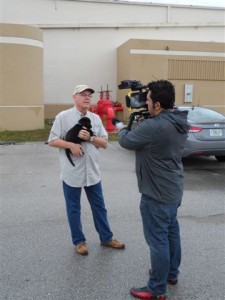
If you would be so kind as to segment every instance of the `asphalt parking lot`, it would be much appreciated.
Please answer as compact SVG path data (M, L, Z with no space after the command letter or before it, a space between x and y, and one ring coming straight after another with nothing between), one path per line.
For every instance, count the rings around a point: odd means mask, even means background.
M82 194L82 211L83 225L88 244L89 252L88 257L82 257L75 253L70 238L69 229L67 223L59 171L58 150L50 147L43 143L29 143L0 146L1 179L0 183L1 195L1 243L0 256L1 260L0 289L0 300L129 300L134 299L129 293L129 289L133 286L144 286L148 280L149 258L149 252L143 236L139 207L140 194L138 193L134 168L134 153L121 148L117 142L110 142L107 150L102 150L101 165L103 186L110 225L115 237L126 243L126 250L120 251L101 247L93 223L91 212L86 197ZM225 228L224 224L225 202L225 164L217 162L214 158L184 159L185 188L182 206L179 211L183 252L181 270L178 286L168 287L168 300L201 300L214 299L221 300L225 299Z

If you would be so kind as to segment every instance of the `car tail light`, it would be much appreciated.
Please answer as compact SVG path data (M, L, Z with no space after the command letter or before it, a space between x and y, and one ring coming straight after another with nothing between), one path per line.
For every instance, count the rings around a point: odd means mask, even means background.
M203 129L201 127L193 126L191 126L189 130L190 133L197 133L201 131Z

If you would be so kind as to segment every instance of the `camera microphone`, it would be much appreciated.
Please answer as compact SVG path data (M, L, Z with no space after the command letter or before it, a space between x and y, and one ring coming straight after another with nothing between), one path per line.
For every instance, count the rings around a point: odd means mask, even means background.
M112 124L118 128L119 127L124 126L123 122L116 118L113 118L112 120Z

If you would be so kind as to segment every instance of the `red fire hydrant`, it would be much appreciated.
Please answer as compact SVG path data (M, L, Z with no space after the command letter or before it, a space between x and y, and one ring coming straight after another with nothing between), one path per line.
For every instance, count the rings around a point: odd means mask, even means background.
M115 116L114 110L113 109L113 105L111 101L106 99L100 99L97 103L97 108L96 112L100 117L103 121L104 117L105 114L106 118L106 130L110 132L114 131L115 128L113 124L112 125L112 120Z
M123 111L123 108L121 104L119 103L113 104L115 103L110 100L110 96L108 88L108 86L106 91L100 91L100 98L97 103L98 104L90 109L90 110L95 113L99 115L103 122L104 118L105 115L106 117L106 129L108 132L112 132L115 130L115 126L112 123L112 119L115 118L115 111ZM104 92L106 95L105 99L104 97Z

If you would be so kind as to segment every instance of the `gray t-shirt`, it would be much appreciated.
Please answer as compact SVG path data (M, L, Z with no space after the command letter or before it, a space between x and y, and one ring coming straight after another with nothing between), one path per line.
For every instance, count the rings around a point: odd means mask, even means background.
M77 157L70 155L75 165L75 167L70 163L65 153L65 149L59 148L60 157L61 178L64 182L70 186L75 187L79 187L90 186L98 183L101 179L99 167L99 149L90 142L81 142L85 154L81 157ZM59 138L63 140L68 130L74 126L84 115L79 112L74 106L73 108L60 112L56 117L53 124L49 137L48 142L52 141ZM95 136L99 137L103 137L108 139L108 134L104 127L100 118L98 115L88 111L85 116L91 119L92 129Z

